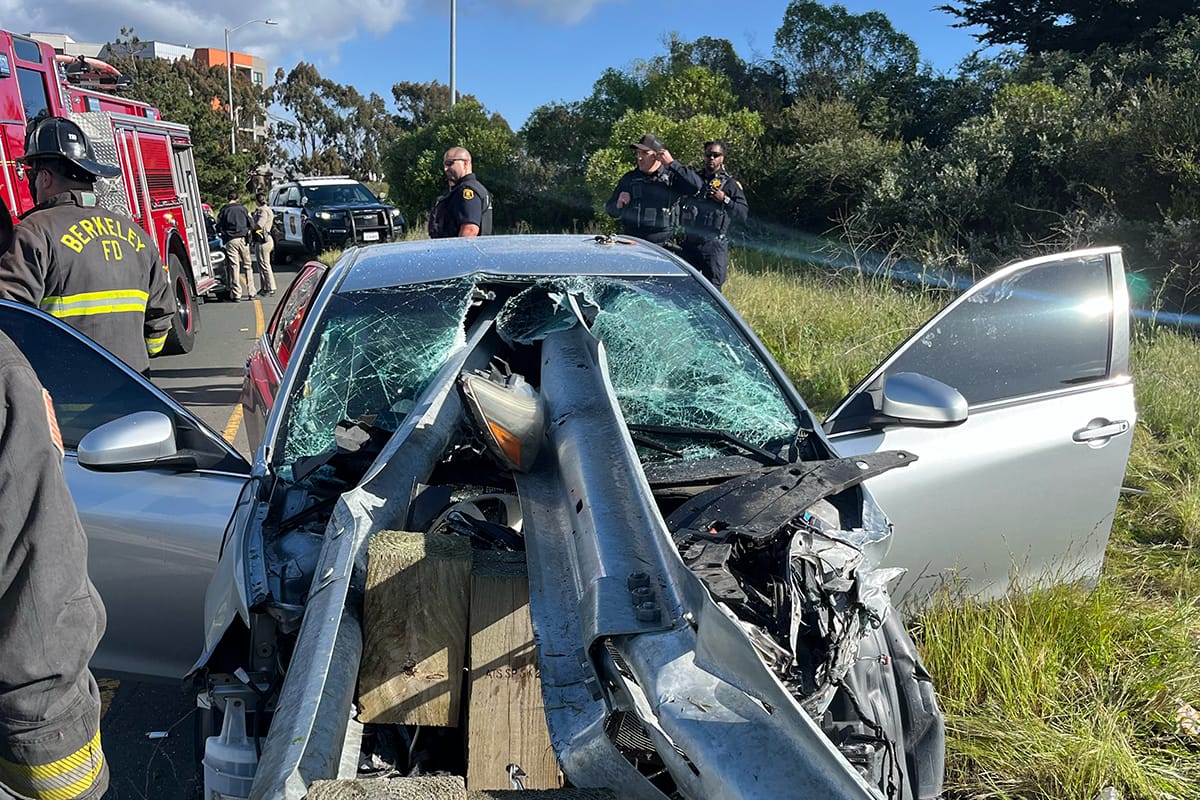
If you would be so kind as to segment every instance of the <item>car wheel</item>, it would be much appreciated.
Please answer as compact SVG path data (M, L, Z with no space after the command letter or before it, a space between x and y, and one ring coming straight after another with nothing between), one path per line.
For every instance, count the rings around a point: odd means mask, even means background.
M323 250L320 234L312 226L305 228L303 235L303 243L306 254L309 258L317 258Z
M168 257L168 277L175 300L176 308L163 350L163 354L182 354L191 352L194 346L196 329L198 324L198 303L187 276L178 257L171 253Z

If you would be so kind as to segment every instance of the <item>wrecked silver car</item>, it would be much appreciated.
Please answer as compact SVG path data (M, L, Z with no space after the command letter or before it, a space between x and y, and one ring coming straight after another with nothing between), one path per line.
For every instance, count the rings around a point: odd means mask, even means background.
M467 787L605 787L621 798L766 796L937 797L942 787L943 728L932 685L893 606L894 588L950 575L986 595L1022 564L1022 584L1095 577L1101 564L1134 421L1122 260L1117 248L1082 251L1016 264L966 292L885 361L821 426L744 323L694 271L660 248L632 239L559 236L413 242L348 251L332 269L313 262L302 268L247 365L242 401L256 457L228 527L211 542L221 556L207 593L203 652L193 668L211 747L205 761L206 786L227 796L300 798L318 781L464 775ZM413 678L426 651L382 661L394 675L371 675L384 624L453 617L447 579L372 618L363 609L418 580L417 567L372 581L373 546L397 534L455 543L477 564L497 559L517 569L527 592L512 603L531 622L530 644L514 637L488 663L449 662L427 685L433 695L470 694L433 725L412 712L428 692L370 716L378 689ZM144 492L175 478L228 480L234 460L172 405L146 402L86 435L67 474L81 483L142 476ZM524 680L536 675L535 709L480 745L470 721L479 674L499 682ZM549 783L534 783L530 751L515 752L535 719L545 730ZM1017 498L1024 509L1054 504L1054 528L1037 524L1037 515L999 514ZM875 500L876 486L899 496L900 534ZM503 616L490 596L480 626ZM165 435L145 414L169 419Z
M380 530L431 531L467 537L475 550L524 553L546 725L567 784L611 788L619 797L754 797L787 793L799 782L830 798L886 796L892 786L913 797L937 796L941 786L942 725L930 682L889 602L886 519L861 487L864 480L916 460L903 450L839 460L767 354L715 293L663 251L632 240L570 237L492 238L475 242L425 243L353 254L326 275L300 274L301 307L283 302L278 320L251 358L243 398L249 431L263 436L264 480L244 508L259 524L237 524L211 594L209 655L202 661L214 706L240 695L250 731L265 734L253 794L336 776L363 646L361 603L368 540ZM391 745L357 758L400 775L457 768L446 755L471 746L404 730L382 733L369 726L360 746Z

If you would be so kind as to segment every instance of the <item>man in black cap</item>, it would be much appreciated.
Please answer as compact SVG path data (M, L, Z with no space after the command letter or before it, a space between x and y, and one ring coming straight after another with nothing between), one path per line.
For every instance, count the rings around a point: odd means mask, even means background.
M149 357L162 351L176 307L155 241L129 216L99 206L93 185L98 178L113 178L120 174L119 168L96 162L90 142L77 124L64 118L48 117L35 124L26 138L24 155L16 160L24 166L30 194L36 205L16 228L11 246L0 258L0 297L40 308L89 336L137 371L149 373Z
M714 140L704 144L704 163L701 174L704 183L700 193L682 202L682 214L685 233L682 249L684 258L703 274L718 291L726 280L728 268L728 230L732 222L745 220L748 214L748 204L740 183L725 170L726 143Z
M674 159L656 135L647 133L638 142L629 144L636 154L636 167L622 176L605 206L607 215L621 220L623 232L657 244L669 243L679 222L679 198L701 192L703 185L699 175Z

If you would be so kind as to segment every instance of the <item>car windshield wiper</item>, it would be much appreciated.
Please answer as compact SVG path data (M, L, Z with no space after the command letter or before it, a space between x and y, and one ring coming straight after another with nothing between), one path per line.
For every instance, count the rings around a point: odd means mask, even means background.
M711 429L685 426L628 424L627 428L637 443L677 456L683 455L639 434L655 434L717 441L732 445L755 457L768 465L782 465L788 463L786 459L761 447L753 444L730 432L718 429Z

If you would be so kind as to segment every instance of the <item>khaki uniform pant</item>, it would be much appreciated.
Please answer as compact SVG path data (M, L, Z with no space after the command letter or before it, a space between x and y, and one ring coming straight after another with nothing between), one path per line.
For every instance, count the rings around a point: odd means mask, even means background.
M259 278L260 291L267 292L273 292L277 289L271 261L274 244L273 240L269 235L264 243L257 243L253 245L255 268Z
M245 237L229 240L224 246L229 294L232 299L241 299L245 290L246 296L252 297L255 293L250 247ZM241 283L244 278L247 289L243 290Z

